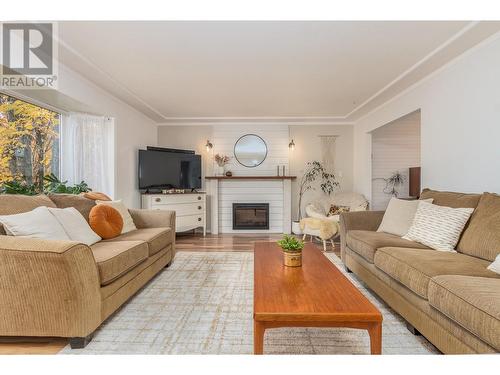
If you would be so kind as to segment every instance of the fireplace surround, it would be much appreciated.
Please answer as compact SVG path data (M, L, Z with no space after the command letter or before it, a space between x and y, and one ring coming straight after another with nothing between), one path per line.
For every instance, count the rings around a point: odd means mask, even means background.
M233 217L232 224L233 230L269 230L269 203L232 203L232 209Z

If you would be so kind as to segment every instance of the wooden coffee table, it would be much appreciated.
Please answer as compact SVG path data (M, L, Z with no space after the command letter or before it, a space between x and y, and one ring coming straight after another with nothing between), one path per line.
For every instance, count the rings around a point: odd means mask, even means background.
M363 329L368 331L370 338L371 354L381 354L382 332L382 315L378 310L322 253L311 244L306 244L303 253L302 267L284 267L283 262L283 256L281 250L275 242L256 242L254 249L254 354L263 354L264 334L266 329L285 327L341 327Z

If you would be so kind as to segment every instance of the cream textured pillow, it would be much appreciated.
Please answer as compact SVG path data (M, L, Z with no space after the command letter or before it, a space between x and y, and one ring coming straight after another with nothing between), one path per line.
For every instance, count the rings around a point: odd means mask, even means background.
M130 214L128 210L121 200L111 201L106 201L96 200L96 204L103 204L108 205L114 208L119 212L122 217L123 221L123 228L121 234L126 233L137 229Z
M101 240L101 239L90 227L88 223L79 211L72 207L66 208L49 208L50 213L54 216L63 228L68 236L71 240L83 243L89 246L94 244Z
M3 225L7 234L14 236L19 236L52 240L71 240L63 228L54 216L50 212L48 207L40 206L31 211L19 214L0 216L0 221Z
M420 201L418 200L404 200L392 197L385 212L381 223L376 232L383 232L399 236L400 237L406 235L412 224ZM433 198L422 200L426 202L432 203Z
M489 270L496 273L500 274L500 253L495 259L487 268Z
M420 200L414 220L408 232L403 238L409 240L416 241L436 250L455 252L455 247L466 224L470 216L474 210L473 208L454 208L436 205Z

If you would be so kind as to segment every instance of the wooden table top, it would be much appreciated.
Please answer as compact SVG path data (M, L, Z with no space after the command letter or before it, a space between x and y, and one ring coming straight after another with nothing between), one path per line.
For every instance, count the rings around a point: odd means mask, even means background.
M283 255L281 250L275 242L256 242L254 250L254 319L259 321L322 322L382 322L382 315L378 310L342 273L323 253L307 242L303 251L302 267L287 267L283 265Z

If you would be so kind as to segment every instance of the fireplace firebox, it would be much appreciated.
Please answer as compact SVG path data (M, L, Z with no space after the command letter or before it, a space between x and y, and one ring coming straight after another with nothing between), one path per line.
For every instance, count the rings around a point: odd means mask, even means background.
M232 203L233 221L232 220L233 230L264 230L269 229L269 203Z

